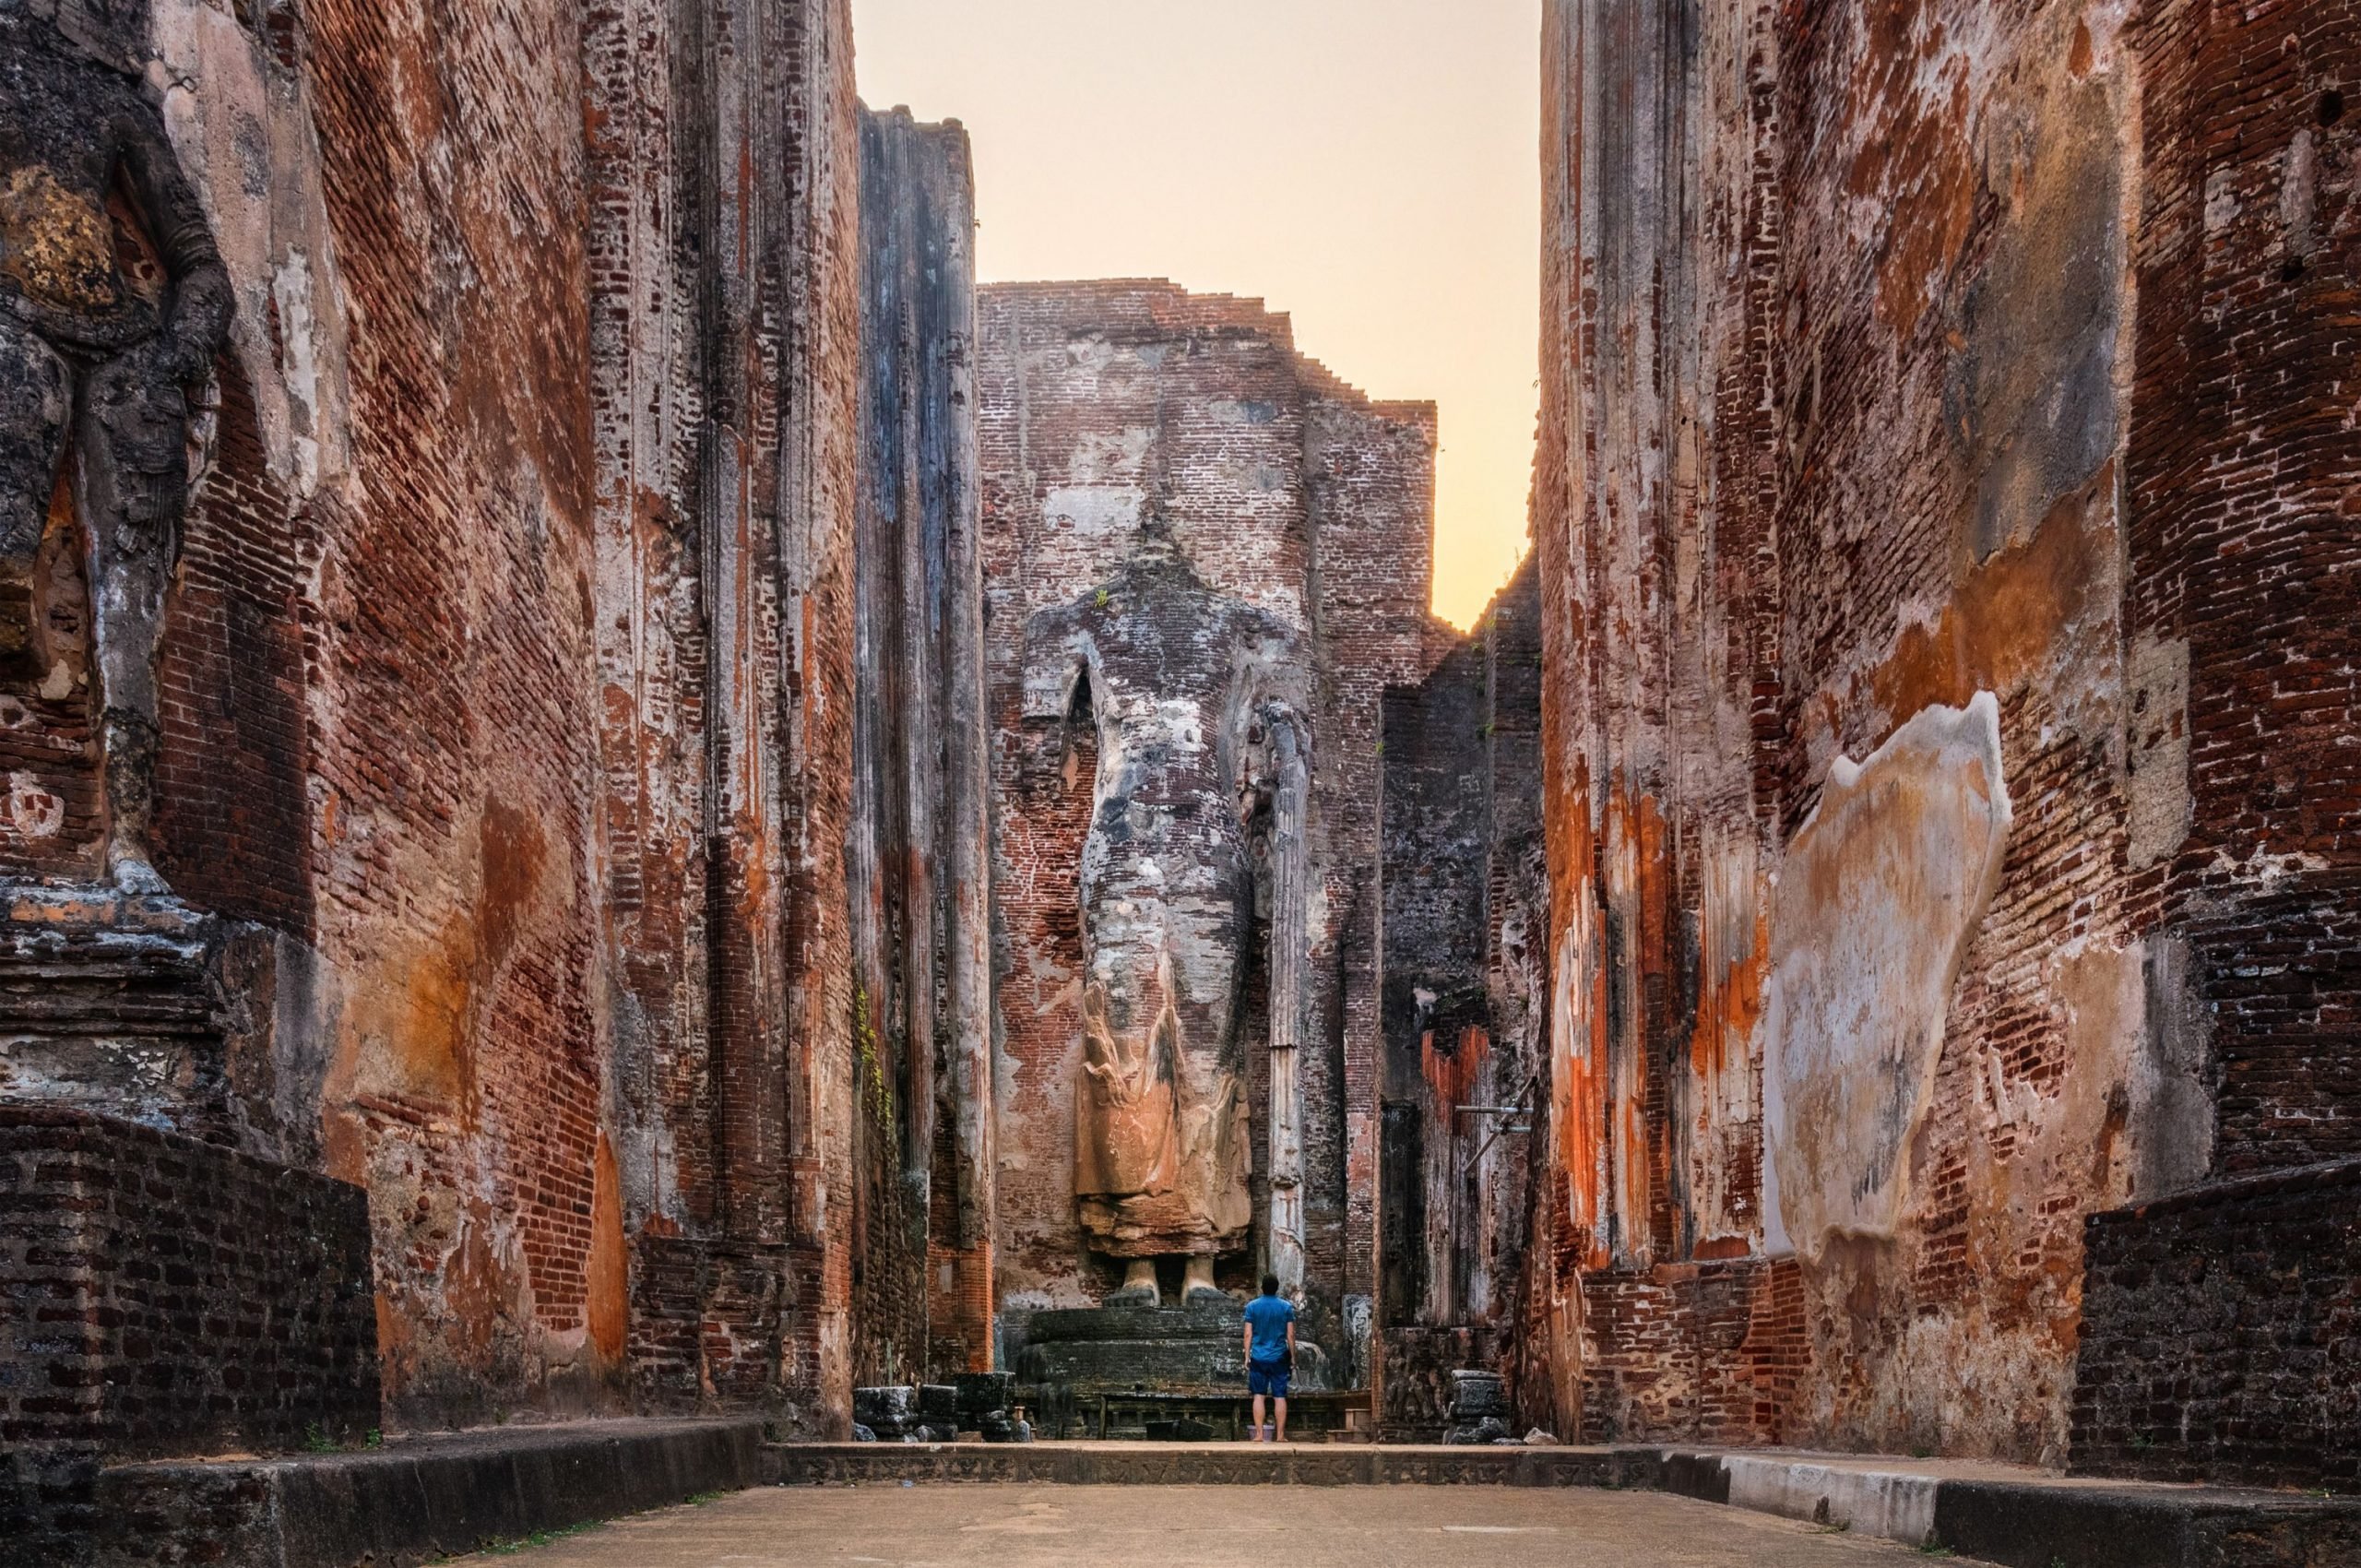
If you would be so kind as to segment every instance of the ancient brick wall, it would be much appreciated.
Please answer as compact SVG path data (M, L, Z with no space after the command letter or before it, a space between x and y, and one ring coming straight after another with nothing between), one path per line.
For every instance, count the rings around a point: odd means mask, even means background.
M973 177L966 135L957 125L921 125L896 111L862 113L862 472L855 546L854 812L847 850L856 971L855 1374L860 1386L991 1369L991 1071L989 806L974 389Z
M161 868L176 890L202 908L309 940L315 897L308 873L308 734L303 702L303 592L317 552L317 536L271 470L260 440L254 394L241 365L226 360L217 371L220 398L212 473L184 532L179 590L171 603L160 676L165 745L159 768Z
M1766 507L1776 468L1761 458L1784 207L1775 186L1776 61L1770 6L1705 8L1693 15L1572 3L1545 9L1543 375L1534 522L1543 603L1542 756L1550 888L1548 1126L1536 1144L1523 1411L1565 1435L1581 1426L1583 1270L1652 1260L1669 1224L1655 1171L1731 1170L1738 1181L1708 1195L1698 1241L1724 1248L1759 1225L1745 1156L1758 1119L1750 999L1759 989L1764 870L1759 862L1764 708L1778 691L1777 576ZM1697 801L1693 830L1667 831L1674 779ZM1698 295L1713 303L1712 326L1686 329L1682 316ZM1722 497L1706 543L1699 500L1709 483ZM1678 232L1691 201L1706 235L1692 248ZM1696 1160L1675 1158L1675 1134L1705 1145ZM1669 1113L1674 1093L1704 1100L1697 1115ZM1703 167L1680 166L1692 124ZM1675 768L1675 719L1691 732ZM1675 914L1673 890L1685 892L1694 920ZM1666 1069L1647 1083L1651 1044ZM1697 547L1674 548L1685 528L1700 535Z
M74 1110L0 1105L0 1526L33 1562L91 1526L98 1457L299 1448L308 1442L358 1443L380 1424L367 1198L360 1189L196 1140Z
M1453 1323L1460 1249L1451 1245L1463 1185L1456 1177L1462 1121L1453 1107L1475 1098L1490 1046L1489 996L1484 986L1484 872L1489 850L1488 704L1481 647L1471 642L1453 649L1418 686L1388 690L1384 712L1383 993L1384 1058L1380 1187L1380 1331L1402 1324Z
M2172 4L2145 12L2133 34L2143 79L2140 228L2132 254L2140 301L2127 470L2130 662L2138 695L2130 735L2132 859L2155 903L2146 999L2150 1055L2169 1075L2196 1073L2213 1123L2211 1183L2090 1221L2073 1416L2072 1463L2103 1473L2271 1484L2345 1484L2355 1470L2343 1346L2353 1338L2357 1271L2351 1221L2356 1048L2352 913L2356 870L2354 738L2361 715L2346 588L2356 560L2352 442L2321 434L2351 425L2344 377L2319 370L2343 350L2361 258L2361 146L2343 103L2360 63L2351 6L2258 7L2236 13Z
M1094 1301L1116 1278L1083 1248L1074 1200L1074 1084L1080 1062L1079 973L1084 951L1074 867L1089 821L1095 742L1026 688L1026 623L1044 612L1091 601L1156 536L1192 570L1206 590L1267 615L1311 650L1311 856L1319 917L1310 932L1299 1076L1303 1104L1303 1233L1312 1336L1350 1351L1347 1303L1371 1291L1378 1128L1375 928L1379 693L1420 672L1427 637L1433 417L1427 406L1371 404L1296 353L1287 322L1253 302L1190 295L1164 282L990 286L980 292L979 395L998 857L995 897L1006 1097L1000 1104L1001 1298L1014 1311ZM1252 940L1240 1016L1254 1115L1252 1193L1258 1255L1268 1202L1267 984ZM1244 1284L1259 1255L1228 1265L1225 1284Z
M1612 1340L1584 1329L1586 1308L1670 1263L1795 1256L1812 1354L1776 1424L1792 1440L2063 1458L2087 1214L2188 1185L2213 1164L2217 1108L2224 1166L2295 1162L2339 1152L2351 1037L2341 908L2350 902L2352 669L2333 615L2263 630L2257 610L2345 576L2349 471L2313 442L2339 383L2302 377L2350 290L2352 215L2341 99L2351 19L2337 13L2091 5L1712 5L1683 13L1570 0L1548 7L1544 409L1535 521L1544 575L1553 988L1551 1121L1527 1311L1560 1420L1584 1406L1584 1353ZM2290 400L2254 367L2267 360L2320 401ZM1672 1389L1647 1410L1696 1406Z
M2175 968L2170 1007L2204 1018L2219 1085L2217 1170L2226 1174L2352 1157L2361 1145L2361 634L2350 611L2361 565L2361 493L2355 477L2350 327L2361 281L2361 113L2347 107L2361 81L2361 41L2351 4L2223 7L2172 3L2146 7L2130 39L2142 72L2141 223L2132 260L2140 297L2128 482L2130 647L2147 701L2135 736L2144 861L2164 883L2162 929Z
M1608 1269L1584 1277L1582 1430L1589 1441L1679 1440L1726 1445L1775 1444L1787 1440L1790 1409L1811 1357L1801 1271L1794 1260L1738 1259L1719 1262L1660 1264L1646 1271Z
M1420 683L1386 692L1383 731L1382 957L1383 1133L1378 1180L1380 1384L1386 1421L1406 1431L1441 1423L1421 1416L1442 1371L1431 1364L1440 1328L1465 1328L1495 1368L1512 1375L1532 1182L1528 1156L1539 1110L1535 1091L1545 1063L1547 892L1540 818L1540 610L1538 564L1529 562L1488 609L1473 636L1456 640ZM1397 1372L1412 1385L1396 1396Z
M144 29L167 128L228 268L238 312L195 431L195 489L164 636L159 865L210 922L189 927L204 972L168 1103L121 1108L356 1182L369 1192L387 1419L405 1425L731 1398L836 1430L848 1409L853 993L844 854L851 811L858 169L848 14L840 0L578 8L549 2L433 18L418 7L154 0ZM53 516L30 641L6 671L17 796L0 837L0 869L82 881L95 874L99 814L77 521L67 499ZM9 1054L8 1095L99 1102L56 1040ZM105 900L59 896L59 943L74 986L106 978L69 953Z
M793 1424L839 1432L848 1421L854 999L843 856L851 808L852 548L859 360L858 150L848 15L840 4L814 2L685 8L650 3L600 14L585 42L594 212L592 293L599 495L603 850L613 953L601 1020L614 1049L613 1100L624 1127L617 1162L632 1268L629 1360L642 1399L761 1401Z
M2089 1224L2082 1331L2073 1397L2072 1464L2079 1472L2170 1480L2350 1490L2361 1467L2361 1162L2347 1161L2248 1177L2093 1218Z
M572 14L552 6L473 15L457 27L407 29L380 6L307 6L298 48L319 125L320 176L349 319L367 323L350 346L349 483L313 503L323 534L306 697L312 718L314 944L338 994L320 1095L327 1170L372 1190L386 1331L383 1349L391 1410L402 1420L490 1414L539 1399L545 1379L575 1371L575 1398L595 1398L598 1371L587 1333L597 1280L587 1269L593 1213L614 1224L613 1196L597 1192L600 1065L588 984L594 953L588 831L596 714L587 671L592 509L578 36Z
M1430 404L1365 403L1323 374L1329 387L1308 419L1305 462L1315 529L1313 628L1319 639L1321 730L1313 778L1314 853L1323 866L1316 903L1327 916L1315 933L1309 963L1317 980L1312 1041L1334 1046L1306 1053L1301 1087L1307 1105L1338 1107L1339 1114L1312 1121L1304 1142L1308 1170L1318 1174L1306 1197L1307 1255L1319 1276L1340 1279L1343 1322L1317 1324L1324 1343L1336 1345L1339 1386L1363 1386L1370 1379L1366 1344L1374 1304L1382 1116L1379 1106L1383 1037L1381 1003L1382 708L1384 689L1424 673L1430 650L1436 410Z

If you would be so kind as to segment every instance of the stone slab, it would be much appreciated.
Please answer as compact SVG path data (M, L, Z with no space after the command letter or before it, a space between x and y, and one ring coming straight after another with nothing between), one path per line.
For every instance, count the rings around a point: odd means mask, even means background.
M2079 1484L2024 1486L1986 1481L1945 1481L1936 1491L1935 1538L1963 1556L2015 1568L2312 1568L2316 1565L2361 1563L2361 1502L2219 1489Z
M1370 1485L1380 1484L1643 1487L1654 1484L1655 1451L1572 1447L1488 1448L1302 1443L1161 1443L1117 1442L1013 1444L775 1444L764 1450L765 1479L788 1485L883 1485L979 1482L1087 1485Z
M1569 1446L1479 1448L1415 1445L1045 1443L1031 1444L774 1444L763 1450L764 1479L792 1486L1012 1483L1111 1486L1434 1486L1572 1487L1654 1491L1802 1521L1860 1538L1946 1548L1963 1559L2022 1568L2302 1568L2361 1562L2361 1501L2162 1484L2088 1481L2004 1464L1755 1451Z
M274 1458L157 1462L112 1467L100 1476L98 1502L105 1526L90 1559L96 1568L203 1562L288 1568L399 1568L565 1527L673 1504L703 1493L744 1489L761 1479L763 1423L750 1419L597 1421L458 1433L396 1443L381 1449Z
M1928 1561L1901 1546L1821 1533L1787 1521L1650 1492L1578 1488L1338 1487L1333 1488L933 1487L908 1489L755 1488L699 1507L660 1511L568 1538L515 1559L468 1560L455 1568L861 1568L858 1557L938 1568L1102 1568L1117 1564L1171 1564L1185 1568L1916 1568Z
M1950 1550L1965 1559L2017 1568L2298 1568L2361 1562L2361 1501L2215 1488L2070 1479L2004 1464L1766 1452L1665 1450L1659 1462L1663 1489L1676 1494L1814 1523L1851 1534Z

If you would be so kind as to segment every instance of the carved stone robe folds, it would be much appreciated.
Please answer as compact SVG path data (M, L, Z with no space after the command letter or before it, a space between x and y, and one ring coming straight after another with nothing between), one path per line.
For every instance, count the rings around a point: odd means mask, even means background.
M1294 634L1275 618L1208 588L1169 547L1152 544L1104 587L1073 604L1038 613L1027 628L1028 707L1094 727L1099 760L1079 881L1084 952L1082 1063L1075 1089L1075 1189L1079 1219L1091 1248L1112 1257L1205 1256L1243 1251L1251 1236L1251 1117L1239 1007L1254 927L1257 848L1300 855L1302 834L1272 834L1275 756L1301 771L1300 676ZM1270 883L1299 896L1305 878L1274 870ZM1273 928L1301 929L1274 914Z

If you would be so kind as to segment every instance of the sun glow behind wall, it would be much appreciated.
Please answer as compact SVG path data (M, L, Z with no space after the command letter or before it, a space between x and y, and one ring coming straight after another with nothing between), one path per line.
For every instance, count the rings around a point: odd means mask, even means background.
M1195 291L1252 294L1294 315L1299 348L1373 397L1436 399L1442 410L1435 608L1465 626L1513 567L1523 548L1537 392L1539 0L853 0L860 88L869 104L964 121L975 140L983 280L1164 276Z

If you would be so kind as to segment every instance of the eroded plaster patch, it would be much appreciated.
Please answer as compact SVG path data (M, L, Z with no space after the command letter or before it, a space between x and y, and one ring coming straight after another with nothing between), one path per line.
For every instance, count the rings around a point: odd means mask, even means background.
M150 76L161 95L167 127L205 207L239 301L231 336L250 386L266 457L273 475L305 498L349 477L345 318L330 235L314 108L302 78L269 63L263 46L226 10L194 0L158 0L151 36L158 58Z
M1862 765L1838 758L1819 805L1788 849L1774 904L1766 1031L1766 1123L1774 1237L1817 1259L1836 1235L1892 1239L1907 1203L1908 1149L1928 1103L1954 980L1997 884L2011 812L2003 775L1997 697L1980 691L1964 709L1933 705L1918 712Z

